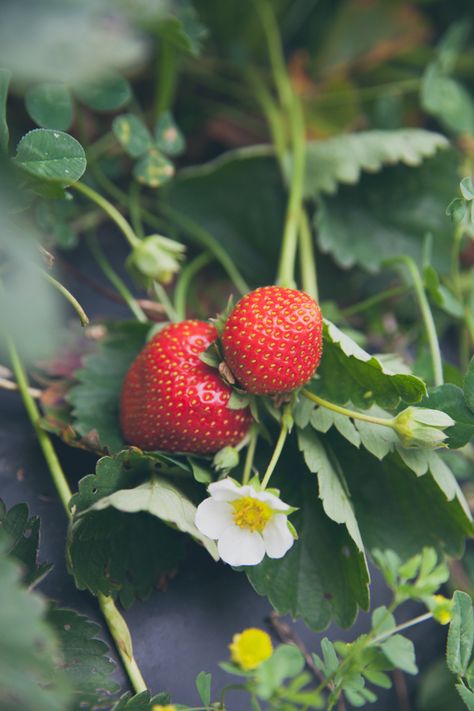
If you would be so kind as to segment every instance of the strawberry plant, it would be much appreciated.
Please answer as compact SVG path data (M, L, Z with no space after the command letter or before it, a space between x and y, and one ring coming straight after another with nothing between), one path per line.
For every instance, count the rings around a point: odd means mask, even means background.
M67 520L64 566L84 600L95 598L104 629L48 594L49 563L39 561L39 520L18 497L0 508L0 707L4 709L149 711L186 709L302 711L366 706L392 687L406 709L409 697L423 709L474 707L473 658L472 472L474 425L474 292L472 242L474 237L472 31L462 2L411 3L308 2L203 2L59 4L45 0L31 4L6 2L0 27L0 387L18 394L5 396L5 431L9 431L8 403L23 403ZM212 672L200 671L189 694L186 651L175 641L180 686L171 690L159 670L143 671L154 655L133 644L153 628L152 614L139 632L130 606L146 612L160 588L169 597L195 563L202 560L207 581L224 574L266 600L272 630L257 627L249 610L248 625L226 639L230 654ZM433 652L416 685L405 680L419 672L410 628L430 621L444 651L441 625L449 625L444 664ZM351 629L362 612L364 628L301 641L296 629L319 632L332 623ZM377 604L378 586L371 579L384 581L384 603ZM107 628L111 646L99 639Z

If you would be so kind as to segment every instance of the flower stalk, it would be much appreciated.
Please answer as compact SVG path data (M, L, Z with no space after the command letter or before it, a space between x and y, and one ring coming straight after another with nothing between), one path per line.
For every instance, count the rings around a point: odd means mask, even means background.
M38 440L68 520L72 521L72 515L69 504L72 494L65 475L49 435L40 425L41 414L35 401L30 392L28 379L24 368L12 339L7 335L6 340L12 367L25 408ZM147 687L133 654L130 633L124 619L118 610L112 598L99 593L97 598L108 627L131 683L136 693L146 691Z

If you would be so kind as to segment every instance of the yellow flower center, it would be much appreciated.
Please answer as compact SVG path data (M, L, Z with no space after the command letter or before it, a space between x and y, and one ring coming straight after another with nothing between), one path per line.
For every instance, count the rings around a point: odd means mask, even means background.
M234 509L233 517L235 524L241 528L248 529L253 532L262 532L273 515L272 509L265 503L251 497L244 497L231 502Z
M232 661L241 667L244 671L253 670L259 666L272 655L273 649L270 636L263 630L256 628L248 628L242 632L233 636L232 642L229 646Z

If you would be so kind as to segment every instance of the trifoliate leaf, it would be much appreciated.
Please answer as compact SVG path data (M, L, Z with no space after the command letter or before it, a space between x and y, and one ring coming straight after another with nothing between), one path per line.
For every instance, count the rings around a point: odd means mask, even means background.
M139 117L133 114L124 114L115 118L112 124L112 129L115 136L127 154L134 158L140 157L141 155L145 154L152 144L152 140L151 135L147 127Z
M387 167L378 175L364 174L356 186L341 186L334 196L319 195L315 221L321 251L330 253L338 264L345 269L356 265L370 272L378 272L386 261L401 254L412 256L418 263L422 263L423 241L427 232L432 233L434 241L433 266L441 273L446 273L450 263L451 242L449 221L445 213L445 206L452 197L453 185L458 183L457 166L457 157L451 149L426 160L418 167L397 166Z
M447 647L446 655L448 667L453 673L463 676L466 672L469 665L474 644L474 616L472 599L467 593L460 591L455 591L453 598L453 602L452 619L449 627Z
M395 667L410 674L415 674L419 671L416 665L415 652L413 642L402 635L396 634L381 643L380 647L386 657Z
M43 83L35 86L28 90L25 95L25 105L28 113L35 123L43 128L67 131L70 127L73 117L73 104L71 95L69 90L64 84L54 83Z
M318 475L319 497L322 501L324 510L327 516L337 523L344 524L359 550L363 551L364 547L351 502L344 476L333 453L326 449L312 428L308 427L298 431L298 441L299 447L303 454L305 462L309 470Z
M8 94L8 91L11 74L7 69L0 69L0 151L6 152L8 148L9 138L9 130L6 115L6 106Z
M83 367L74 374L78 382L71 390L67 398L73 407L73 426L82 437L94 434L98 440L98 449L102 451L117 452L125 446L120 432L119 421L119 408L120 394L124 377L130 365L143 347L149 325L135 322L124 322L109 325L107 335L99 345L97 352L83 359Z
M29 517L28 505L22 503L13 506L8 512L0 498L0 539L5 547L5 552L22 564L23 568L22 582L28 587L32 587L45 577L53 566L46 563L38 564L37 560L39 541L39 534L40 522L38 516Z
M166 112L158 118L155 127L155 139L158 149L169 156L176 156L181 154L185 147L185 142L184 137L176 125L170 112Z
M288 644L283 644L276 649L270 658L263 662L258 668L255 674L256 680L256 692L259 697L265 699L270 699L276 690L283 682L287 678L297 676L304 669L305 662L303 654L296 646Z
M102 511L110 507L126 513L133 513L146 512L190 535L201 543L215 560L219 559L215 543L200 533L194 523L196 508L186 496L169 481L155 476L151 479L133 488L120 489L96 501L88 511Z
M133 175L138 182L153 188L159 187L167 182L173 177L175 170L173 164L152 145L141 159L135 165L133 171Z
M195 683L199 696L201 701L204 706L209 706L211 702L211 691L212 675L203 671L197 675Z
M319 379L314 381L312 387L320 394L333 402L344 404L350 401L357 407L365 409L374 403L388 409L396 408L401 400L410 403L418 402L426 392L426 386L420 378L406 373L394 373L375 356L369 354L328 320L324 322L324 342L323 355L318 370Z
M7 557L2 542L0 556L0 690L2 711L63 711L68 708L71 697L71 689L65 675L58 668L61 663L60 647L53 631L45 619L46 603L38 594L27 592L20 584L20 569L16 562Z
M58 184L64 187L76 182L84 173L87 163L84 150L80 143L70 135L58 130L42 129L33 129L23 137L17 147L17 153L14 159L16 164L27 173L40 180Z
M319 499L316 483L301 464L301 455L287 447L272 480L280 488L282 499L300 509L291 516L299 538L283 559L277 560L267 558L257 566L249 567L246 571L250 581L258 593L267 596L274 607L282 614L290 613L294 617L302 617L311 629L321 629L327 625L332 617L342 626L350 626L356 614L358 606L368 609L368 575L364 557L352 540L345 527L337 524L328 518Z
M75 86L74 92L78 99L87 106L97 111L112 111L120 108L129 102L132 96L132 90L129 82L122 75L110 72L102 75L95 79Z
M110 707L112 693L118 691L119 685L111 678L116 666L109 656L109 647L101 640L96 638L101 631L98 625L72 610L59 608L53 604L47 614L47 621L55 631L61 649L64 671L74 689L74 704L71 708L75 711Z
M103 511L89 510L100 500L120 490L138 485L165 466L157 458L145 456L134 450L127 450L115 457L105 457L99 460L95 474L87 476L79 482L79 491L71 499L71 506L75 508L76 515L69 531L67 558L69 567L79 588L86 588L95 594L99 592L115 597L119 596L123 605L130 606L136 597L147 598L155 585L166 584L167 575L176 568L183 555L185 538L155 517L147 513L128 514L111 508Z
M363 171L373 173L381 171L385 166L403 163L408 166L418 166L426 158L435 154L438 150L447 148L449 144L446 138L441 134L419 129L402 129L391 131L375 130L340 136L322 141L307 143L304 190L306 199L314 198L320 193L335 194L339 183L356 184L359 180ZM291 178L291 166L287 160L287 175Z

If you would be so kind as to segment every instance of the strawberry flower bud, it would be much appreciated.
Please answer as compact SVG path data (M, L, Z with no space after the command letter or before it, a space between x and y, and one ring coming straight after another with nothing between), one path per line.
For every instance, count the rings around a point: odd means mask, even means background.
M413 407L408 407L399 414L393 421L393 427L400 439L404 447L411 448L421 447L422 448L436 448L446 446L444 442L448 435L443 430L454 425L455 421L448 415L441 411L437 410Z
M148 285L150 281L154 280L167 285L180 269L180 264L184 257L185 245L160 235L152 235L139 241L134 247L126 263L127 268L135 279L140 283Z
M210 496L198 506L195 519L195 523L200 532L212 539L217 541L218 551L222 560L233 566L258 565L267 554L270 558L282 558L294 543L294 529L290 527L287 518L295 509L282 501L276 494L266 490L258 490L256 486L250 484L242 486L230 478L209 484L208 489Z

